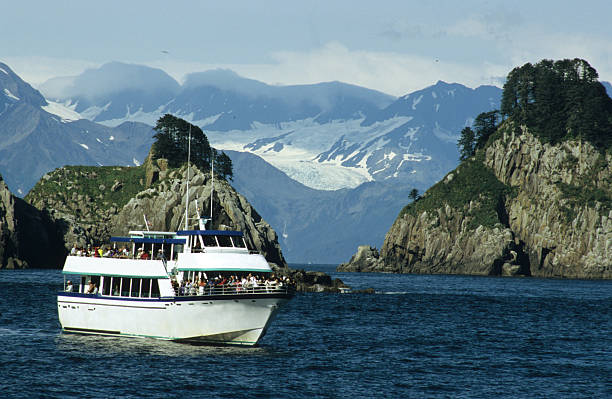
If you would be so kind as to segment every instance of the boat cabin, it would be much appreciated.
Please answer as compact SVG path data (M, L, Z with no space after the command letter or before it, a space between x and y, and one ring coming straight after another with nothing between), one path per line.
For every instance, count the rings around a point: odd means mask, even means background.
M195 253L212 251L217 252L234 252L241 253L248 252L247 246L242 232L238 231L212 230L182 230L176 232L176 236L186 239L185 252Z

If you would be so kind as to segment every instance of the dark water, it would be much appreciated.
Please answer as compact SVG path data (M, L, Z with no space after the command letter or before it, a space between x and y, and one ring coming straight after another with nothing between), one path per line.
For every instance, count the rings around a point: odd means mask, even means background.
M236 398L247 397L305 398L316 397L540 398L612 398L612 281L557 280L375 274L331 273L356 288L375 287L379 294L298 294L276 319L258 348L246 348L193 346L145 339L85 336L60 333L56 310L55 294L62 284L60 271L0 271L0 397L80 397L97 399L111 397L193 398L204 397ZM330 272L329 266L310 267Z

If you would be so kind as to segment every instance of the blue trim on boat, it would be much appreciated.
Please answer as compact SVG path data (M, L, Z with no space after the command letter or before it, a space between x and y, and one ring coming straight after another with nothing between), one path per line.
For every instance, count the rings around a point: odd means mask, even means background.
M189 236L193 235L214 236L233 236L242 237L243 233L240 231L235 231L213 230L180 230L175 233L179 236L185 236L185 235Z
M188 302L208 300L223 300L246 299L258 299L281 298L290 298L294 296L295 292L292 290L288 292L270 293L245 293L233 294L211 295L193 295L155 298L144 298L113 296L108 296L97 294L86 294L60 291L58 294L58 301L60 296L84 298L89 299L98 299L122 301L159 302Z
M141 243L164 244L186 244L186 239L164 238L150 238L128 237L121 237L115 236L110 238L110 242L126 242Z
M150 302L169 301L171 297L164 297L163 301L160 297L145 298L147 297L134 297L114 296L110 296L98 294L90 294L74 292L67 292L62 291L58 292L58 297L62 296L71 297L85 298L90 299L97 299L131 301L143 301Z

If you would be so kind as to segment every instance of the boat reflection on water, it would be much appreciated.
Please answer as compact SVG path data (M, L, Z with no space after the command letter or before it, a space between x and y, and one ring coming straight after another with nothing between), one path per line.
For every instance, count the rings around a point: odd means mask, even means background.
M275 354L273 348L260 346L252 347L232 345L220 346L145 339L125 339L121 337L116 337L100 335L58 334L56 341L57 349L72 360L85 359L90 359L94 353L98 358L102 353L104 358L143 356L158 356L166 358L209 358L213 356L266 356Z

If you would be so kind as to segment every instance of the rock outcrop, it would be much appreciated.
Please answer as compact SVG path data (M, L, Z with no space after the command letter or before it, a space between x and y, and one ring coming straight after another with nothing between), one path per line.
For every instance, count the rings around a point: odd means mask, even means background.
M61 234L58 230L58 225L44 212L40 211L23 200L11 194L0 175L0 268L14 269L19 268L53 268L62 262L66 254L61 241Z
M51 217L64 227L62 231L65 247L95 245L106 243L111 235L126 235L128 231L146 229L145 219L150 230L173 231L184 228L186 178L187 168L169 169L165 160L152 160L150 155L141 167L66 167L57 169L44 176L26 198L34 206L47 210ZM287 268L274 231L250 205L246 199L235 191L227 182L218 179L214 182L213 203L213 219L206 227L210 229L233 229L243 231L249 247L260 251L273 266L283 269ZM191 166L189 178L189 228L198 228L196 205L202 216L210 216L211 181L209 173L204 173Z
M61 226L62 239L67 250L73 246L86 247L90 245L97 245L108 240L112 218L116 216L130 198L145 188L144 181L145 174L143 167L107 167L67 166L55 170L44 175L24 199L33 206L46 212Z
M198 221L196 217L198 213L203 217L210 217L211 191L213 196L212 207L212 220L207 225L207 229L227 229L243 231L248 247L259 250L273 266L286 269L287 265L280 248L276 233L248 202L245 197L237 193L226 181L217 179L214 182L214 190L211 190L212 182L209 173L204 173L191 166L189 173L189 229L197 229ZM145 162L147 188L139 193L111 218L109 227L111 235L124 235L130 230L143 229L145 216L151 230L172 231L185 228L185 195L187 184L187 167L169 170L163 160Z
M599 152L587 142L569 141L554 145L542 143L525 129L507 124L498 131L499 136L472 162L491 172L506 190L495 199L477 195L469 199L451 204L450 197L462 189L460 178L466 167L461 165L430 190L420 201L426 201L440 190L450 194L444 200L441 195L436 207L421 211L402 212L387 234L380 252L372 248L362 246L349 262L338 267L338 271L376 271L410 273L437 273L491 275L528 275L545 277L592 278L612 278L612 165L612 154ZM497 219L494 223L476 223L486 201Z

